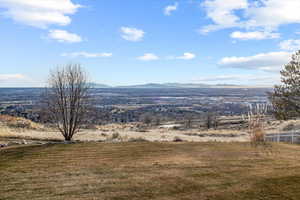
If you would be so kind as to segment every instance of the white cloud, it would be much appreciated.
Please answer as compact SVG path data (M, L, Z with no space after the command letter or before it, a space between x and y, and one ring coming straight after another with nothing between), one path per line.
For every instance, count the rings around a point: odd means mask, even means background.
M249 19L247 22L247 26L254 27L263 27L266 29L270 30L278 28L278 26L285 24L300 23L300 1L296 0L263 0L258 1L258 3L254 4L248 9L246 10L246 14Z
M182 55L183 56L174 57L172 56L168 58L170 59L177 59L186 60L190 60L196 58L196 55L192 53L187 52Z
M164 59L171 60L191 60L197 57L196 56L196 55L192 53L187 52L185 53L181 56L169 56ZM142 56L136 58L139 60L148 61L149 61L161 59L156 55L151 53L147 53Z
M208 83L213 84L231 84L250 85L273 85L280 82L280 75L278 74L236 74L234 75L230 74L226 74L224 75L211 75L194 79L194 82Z
M205 9L207 13L207 17L211 19L211 20L215 23L204 27L200 30L203 33L208 33L208 32L220 29L233 27L238 26L239 22L240 24L240 18L233 12L236 10L246 9L248 7L248 3L247 0L205 0L202 4L202 5Z
M166 7L165 6L164 13L165 15L170 16L172 12L176 11L178 9L178 5L177 1L174 5L170 5Z
M57 40L59 42L71 43L75 43L82 42L82 38L78 35L73 33L68 32L64 30L50 30L48 36L51 39Z
M207 14L207 17L213 21L213 23L204 27L200 30L204 33L221 29L228 28L236 27L248 29L254 29L263 30L269 32L276 30L279 26L287 24L296 24L300 23L300 1L296 0L258 0L254 1L240 0L204 0L206 1L202 4Z
M157 60L160 58L154 54L150 53L147 53L142 56L136 58L139 60L146 61L152 61Z
M82 51L80 52L65 53L61 54L61 56L68 57L77 57L92 58L110 57L112 56L112 53L91 53Z
M25 79L25 76L21 74L0 74L0 82L11 81L21 80Z
M300 40L296 40L290 39L291 40L287 40L283 41L279 44L280 48L284 50L293 51L300 50Z
M244 57L223 57L219 63L220 66L233 68L250 69L256 69L270 72L275 71L277 72L282 69L282 67L290 61L292 53L283 51L281 52L277 52L263 53L252 56Z
M43 87L44 85L43 81L34 80L22 74L0 74L0 81L1 87Z
M238 78L238 80L242 77L239 75L214 75L212 76L208 76L202 77L195 79L195 81L206 82L211 82L222 81L220 82L226 81L237 80Z
M50 25L58 25L63 26L67 25L71 23L71 19L69 15L75 14L80 6L79 4L75 4L70 0L0 0L0 7L5 9L3 15L12 19L15 21L23 24L41 28L46 28Z
M279 33L263 32L259 31L247 32L245 32L236 31L230 34L231 38L243 40L257 40L270 39L279 38L280 36L280 34Z
M121 29L122 35L121 35L123 39L130 41L137 42L137 41L141 41L144 36L145 32L142 30L130 27L121 27Z

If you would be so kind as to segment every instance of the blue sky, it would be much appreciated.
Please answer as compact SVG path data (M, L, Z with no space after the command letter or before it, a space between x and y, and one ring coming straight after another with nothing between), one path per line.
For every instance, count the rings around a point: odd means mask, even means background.
M128 85L133 84L175 82L188 83L206 83L213 84L220 83L250 85L272 85L280 80L279 72L283 65L288 62L292 53L300 48L300 11L300 1L290 0L179 0L113 0L106 1L95 0L0 0L0 25L1 35L0 39L1 47L0 87L41 86L45 84L50 69L69 63L81 63L88 72L91 79L95 82L113 85Z

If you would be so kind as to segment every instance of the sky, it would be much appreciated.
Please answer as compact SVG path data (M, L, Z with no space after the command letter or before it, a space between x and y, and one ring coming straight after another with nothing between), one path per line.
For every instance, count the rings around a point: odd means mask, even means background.
M168 83L172 82L183 83L230 84L251 85L272 85L281 81L279 72L285 64L289 62L293 53L300 48L300 1L296 0L0 0L0 87L34 87L45 86L50 70L72 63L80 63L88 73L91 81L114 86L150 83Z

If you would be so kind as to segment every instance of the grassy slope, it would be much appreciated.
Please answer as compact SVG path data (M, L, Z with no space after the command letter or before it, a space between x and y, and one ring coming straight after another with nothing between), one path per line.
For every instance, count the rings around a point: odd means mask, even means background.
M158 199L166 200L171 199L231 200L235 199L278 200L288 199L293 200L300 199L300 146L283 145L277 145L272 148L272 152L251 148L248 144L236 143L180 143L176 144L168 143L119 143L113 144L91 143L80 144L22 147L0 150L0 199L27 199L122 199L126 200Z

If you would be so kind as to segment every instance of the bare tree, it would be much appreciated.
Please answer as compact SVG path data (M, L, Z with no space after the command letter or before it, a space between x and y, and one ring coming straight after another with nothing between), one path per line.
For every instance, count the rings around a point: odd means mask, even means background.
M218 129L219 123L218 115L217 112L207 112L206 114L205 112L204 119L204 126L208 129L215 128L213 129Z
M185 115L184 124L185 128L188 129L192 128L193 118L191 115L187 115L186 117Z
M207 112L209 113L206 113L205 118L205 125L207 129L210 129L212 127L213 121L213 116L211 112Z
M71 141L72 137L78 132L86 119L90 104L89 91L90 93L90 87L87 80L87 76L80 64L69 64L50 73L48 84L45 95L45 101L51 122L55 124L58 129L62 134L66 141Z
M153 117L149 114L151 113L146 113L141 116L140 117L140 121L144 123L146 126L150 126L153 120Z
M213 125L214 129L216 129L217 130L219 125L219 121L218 114L216 113L214 113L213 118Z
M155 125L156 126L162 125L161 124L162 120L161 116L155 116L153 120Z

